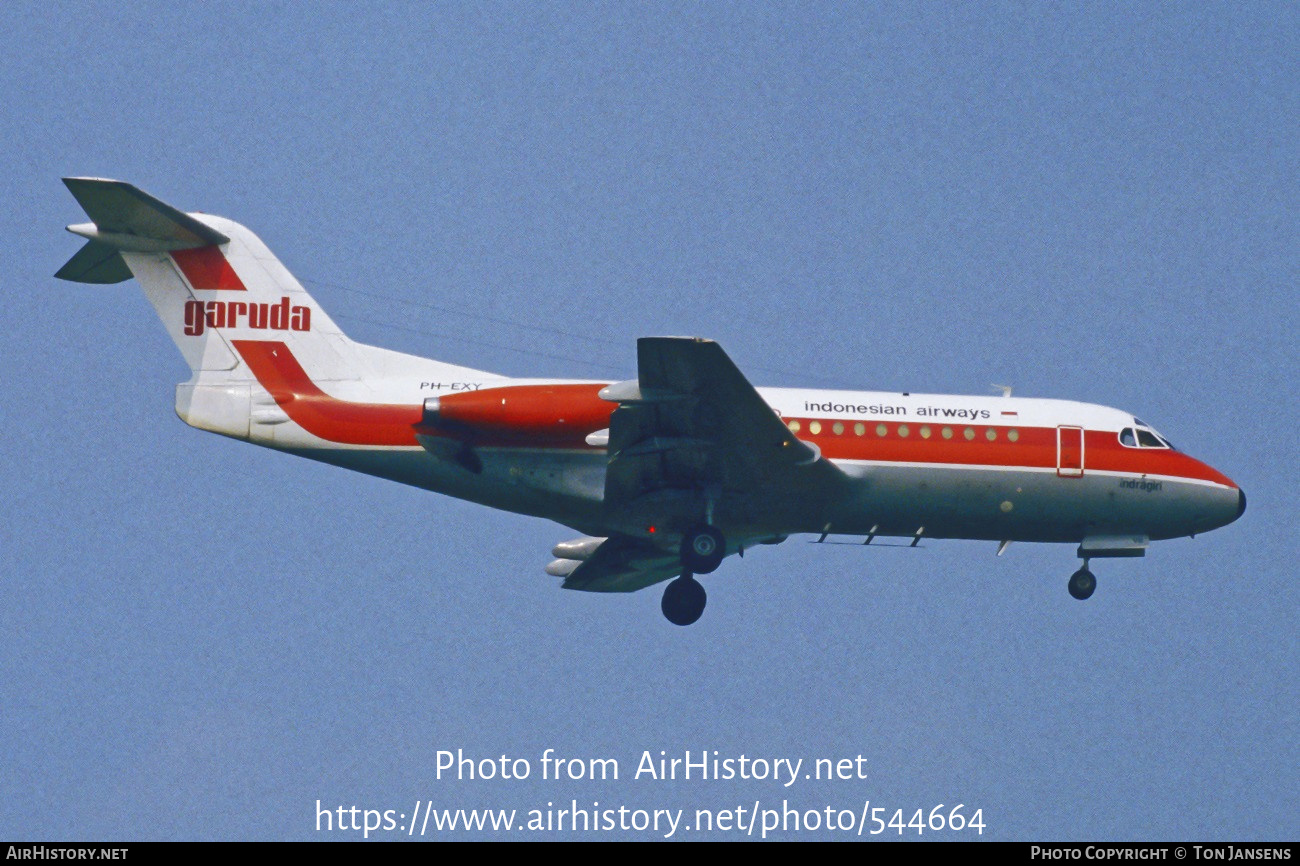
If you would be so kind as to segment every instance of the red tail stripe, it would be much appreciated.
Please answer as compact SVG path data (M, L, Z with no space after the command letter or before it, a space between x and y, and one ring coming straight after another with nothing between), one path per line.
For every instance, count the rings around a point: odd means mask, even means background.
M171 256L186 278L193 289L202 291L215 290L246 291L245 286L217 246L209 246L192 249L172 251Z
M284 342L244 340L233 340L232 344L258 380L291 419L309 433L327 441L345 444L382 446L418 446L413 427L423 416L423 406L360 403L341 400L324 393L314 384Z

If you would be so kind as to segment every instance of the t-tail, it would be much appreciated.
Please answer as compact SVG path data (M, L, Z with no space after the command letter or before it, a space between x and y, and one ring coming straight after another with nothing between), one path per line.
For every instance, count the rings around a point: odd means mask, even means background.
M92 221L67 228L88 241L56 274L58 278L85 283L117 283L135 276L193 372L191 380L177 387L176 410L181 419L195 427L243 439L250 439L250 415L255 423L260 404L271 410L296 396L293 385L284 381L286 368L313 388L350 390L360 384L420 376L451 378L472 371L351 341L253 232L231 220L198 213L185 213L122 181L92 178L64 178L64 182Z

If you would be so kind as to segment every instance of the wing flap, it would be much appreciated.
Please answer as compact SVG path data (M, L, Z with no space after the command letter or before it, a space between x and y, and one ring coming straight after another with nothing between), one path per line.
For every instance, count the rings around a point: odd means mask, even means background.
M675 552L668 552L636 539L624 536L613 536L604 540L582 561L566 559L559 560L548 569L549 573L567 572L562 588L590 592L633 592L675 577L681 573L681 563Z

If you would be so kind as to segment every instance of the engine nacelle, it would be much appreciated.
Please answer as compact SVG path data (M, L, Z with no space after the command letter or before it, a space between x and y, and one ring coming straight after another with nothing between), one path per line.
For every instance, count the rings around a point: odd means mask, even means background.
M464 437L476 444L511 444L531 442L564 443L582 447L588 434L609 426L610 415L616 407L599 398L600 384L579 385L518 385L455 393L425 400L423 426Z

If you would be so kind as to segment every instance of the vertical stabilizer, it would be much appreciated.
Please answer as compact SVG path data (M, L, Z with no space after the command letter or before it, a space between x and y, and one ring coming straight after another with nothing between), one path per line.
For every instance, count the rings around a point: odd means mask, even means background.
M186 214L122 181L70 177L64 181L93 222L69 227L69 231L87 238L89 243L56 274L61 278L87 282L113 282L134 275L192 370L197 374L221 371L229 378L251 378L231 342L237 339L274 339L288 345L300 362L318 381L356 378L361 370L348 339L253 232L232 221L203 214Z
M66 178L64 182L92 221L67 228L88 241L57 273L58 278L88 283L116 283L134 275L194 374L177 392L177 412L189 425L248 439L251 416L256 422L260 405L269 415L296 395L258 380L257 369L269 357L293 365L313 387L365 390L391 379L449 379L463 381L468 373L481 378L489 374L352 342L253 232L234 221L204 214L182 212L125 182L94 178Z

